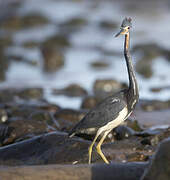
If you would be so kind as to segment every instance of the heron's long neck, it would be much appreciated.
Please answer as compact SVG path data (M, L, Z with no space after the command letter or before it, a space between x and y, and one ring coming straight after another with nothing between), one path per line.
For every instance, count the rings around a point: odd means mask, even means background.
M130 54L129 49L129 43L130 37L130 33L128 32L125 36L124 50L124 54L127 66L128 73L129 79L129 86L128 90L130 93L132 98L133 95L133 97L135 96L138 100L138 87L136 79L134 70Z

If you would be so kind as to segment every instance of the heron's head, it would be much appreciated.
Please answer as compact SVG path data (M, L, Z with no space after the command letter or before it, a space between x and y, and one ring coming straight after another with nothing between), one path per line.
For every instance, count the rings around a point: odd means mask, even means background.
M128 33L129 33L130 28L132 27L131 18L125 18L122 23L121 25L120 32L119 32L114 36L117 37L120 35L124 35Z

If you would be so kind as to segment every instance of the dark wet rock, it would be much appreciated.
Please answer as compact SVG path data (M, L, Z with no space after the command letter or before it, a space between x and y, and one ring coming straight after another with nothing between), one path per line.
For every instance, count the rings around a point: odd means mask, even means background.
M158 129L160 128L154 129L149 128L147 129L146 129L140 132L137 132L136 135L144 137L154 136L159 134L163 132L164 131L166 131L166 129Z
M44 46L41 50L43 57L43 67L46 72L54 72L58 70L59 69L64 66L64 56L61 51L60 51L57 49L53 47Z
M44 42L43 43L42 47L47 48L61 48L70 46L70 43L68 37L65 35L59 34L57 34L49 38Z
M142 44L134 46L133 51L142 55L141 57L136 64L136 71L144 77L146 78L150 78L153 74L152 63L153 60L160 56L162 56L162 55L164 51L161 47L154 43L149 43L151 44Z
M44 121L47 125L54 126L54 121L53 123L54 120L52 114L48 113L50 112L40 111L38 111L33 113L27 118L33 121L40 121L41 122L42 120L42 124Z
M29 14L27 15L22 17L21 21L22 25L22 27L26 28L29 27L38 26L48 24L49 20L44 16L40 15L41 14L31 13L33 14Z
M66 34L75 33L75 31L82 27L83 26L87 25L87 23L88 23L86 19L80 17L77 17L70 19L60 24L59 25L60 30L61 32Z
M169 109L170 107L170 100L165 101L157 100L143 100L145 101L140 101L139 104L142 109L142 110L147 111L151 111L160 110Z
M133 136L137 136L136 135L138 132L135 131L131 128L127 126L124 125L122 125L127 123L122 123L124 124L120 125L111 131L108 135L105 140L106 143L114 142L116 140L121 140L129 138ZM95 133L92 137L91 135L91 138L88 139L93 140L95 135Z
M169 62L170 60L170 51L166 49L164 49L163 55Z
M109 165L110 166L104 164L84 165L40 165L32 166L8 167L4 167L0 168L0 178L5 179L22 179L29 179L44 180L51 179L56 179L73 180L77 179L96 180L105 180L109 179L116 180L135 180L140 179L144 171L148 166L148 163L113 163Z
M9 108L8 107L8 111L9 117L14 117L25 118L23 119L27 118L33 113L37 111L37 109L33 107L24 105L16 105L14 106L13 106Z
M146 78L148 78L152 77L153 73L152 66L152 62L150 61L146 58L147 59L143 58L141 59L136 63L135 67L137 72L141 75Z
M128 137L126 137L126 132L129 131L125 128L127 127L123 128L122 128L120 124L120 129L118 125L117 129L118 128L117 130L116 128L111 131L107 136L104 141L104 143L108 143L115 142L115 140L122 140ZM85 139L93 141L93 139L94 139L97 132L98 131L94 132L93 134L87 134L89 135L85 134L78 134L77 136L81 137ZM97 141L98 142L102 136L103 135L100 135Z
M149 129L151 128L147 129L141 132L136 133L136 136L138 136L142 137L141 142L141 144L146 145L150 145L154 148L163 140L170 136L170 128L164 129L166 128L162 129L164 128Z
M95 69L104 69L109 67L109 64L103 61L96 61L91 63L91 67Z
M59 111L60 110L62 109L57 105L55 104L50 104L46 102L45 103L39 102L41 103L33 106L34 108L38 108L38 109L46 111L50 113L54 113L53 114Z
M70 109L61 109L59 112L55 113L54 117L57 119L64 119L71 122L76 123L82 119L85 115L86 113L85 111L81 111Z
M140 121L134 120L132 120L131 121L130 116L125 122L126 125L130 128L135 131L143 131L144 128L142 126L139 122Z
M150 147L151 144L150 139L146 137L147 138L143 138L141 141L141 144L144 145L149 145Z
M8 35L3 34L2 38L0 35L0 47L7 47L11 45L12 45L12 39L11 35L8 34Z
M140 140L143 139L140 137L130 136L129 138L125 138L121 140L117 140L113 142L103 144L102 149L106 157L109 161L118 162L125 162L132 161L132 159L135 161L145 161L154 153L154 149L151 146L147 145L143 145Z
M12 30L18 30L20 28L20 24L19 17L14 16L9 18L1 24L1 28L3 29Z
M64 119L58 118L58 119L54 121L55 125L59 131L65 132L69 132L71 128L72 129L73 128L75 124L71 122Z
M143 55L147 60L148 58L148 61L152 60L159 56L161 56L164 51L163 48L162 48L156 44L154 43L149 43L145 44L138 44L133 47L133 52L138 53L144 54Z
M87 20L79 17L74 17L76 18L70 19L62 24L62 26L68 26L66 27L75 26L73 27L78 26L86 25L87 24Z
M163 90L170 90L170 86L166 86L162 87L154 87L150 89L152 92L157 93Z
M102 150L105 155L109 161L119 162L138 161L147 161L154 152L155 150L155 146L153 147L149 144L142 143L143 138L141 137L136 136L136 132L135 132L129 128L125 127L120 127L120 128L113 130L108 136L105 140L102 146ZM85 138L83 139L93 140L95 135L91 135L79 134L75 135L77 136ZM99 141L100 137L97 141L98 143ZM115 140L118 139L120 140Z
M87 94L87 92L84 88L77 84L70 84L70 85L62 89L53 89L53 94L56 95L64 95L72 97L76 97L81 96L79 97L86 96Z
M81 106L82 109L91 109L95 107L101 100L99 97L91 96L86 97L84 98L82 103Z
M135 133L135 131L130 128L126 126L121 125L119 126L112 131L114 131L114 135L115 139L120 140L127 138L129 138L129 137L134 135Z
M23 47L28 48L36 48L40 46L40 43L35 41L26 41L28 42L24 42L22 45Z
M20 55L9 55L8 58L10 61L13 61L25 63L25 64L35 66L38 64L36 60L29 60L24 57L23 57Z
M104 47L103 45L102 47L98 47L98 49L103 55L107 57L108 55L109 57L118 56L118 57L122 56L122 53L113 49L109 49ZM113 34L113 31L112 32Z
M0 124L4 124L7 125L8 129L8 136L5 137L1 143L3 145L14 143L14 142L24 140L22 139L27 139L34 136L38 134L41 134L46 132L50 132L55 130L59 130L59 127L55 121L53 114L57 112L60 108L58 106L45 103L41 102L41 105L37 104L18 104L14 103L10 104L7 104L4 106L5 110L3 108L1 114L4 116L4 111L5 113L5 119L7 116L7 121L1 123ZM4 121L4 117L3 118L3 122Z
M106 20L102 20L99 25L100 27L104 29L108 29L112 31L118 27L118 25L114 22L113 22Z
M145 180L153 180L151 179L158 180L169 180L170 178L170 155L169 151L170 147L170 138L168 138L162 142L159 146L157 151L153 158L152 162L150 163L150 167L147 169L146 170L142 178L140 179Z
M31 88L19 89L15 89L9 88L11 89L6 89L0 90L0 100L3 104L4 103L12 101L15 101L16 103L17 99L17 98L26 99L24 100L37 99L42 99L43 93L43 89L41 88Z
M39 14L35 14L31 13L33 14L29 14L22 17L23 16L13 16L9 18L1 24L1 28L9 30L17 30L27 28L43 25L47 24L49 22L47 18Z
M165 139L169 137L170 137L170 128L169 128L165 130L162 130L158 135L158 133L150 139L151 145L154 146L160 144L158 143Z
M132 153L126 156L128 162L132 162L139 161L137 162L143 161L141 162L146 161L149 159L149 156L144 154L145 153L135 152L133 153Z
M150 88L150 92L151 91L155 93L159 93L162 89L163 88Z
M23 57L20 55L8 55L8 59L13 60L17 62L22 62L23 61Z
M56 126L60 131L68 132L74 127L77 122L78 122L85 116L86 112L87 111L79 111L71 109L62 109L56 113L55 112L55 116L54 114ZM81 136L80 134L80 137L86 137L86 135L84 136L85 135ZM88 139L90 138L86 138L84 139Z
M0 82L5 80L6 76L6 72L8 68L9 64L9 62L7 56L5 55L5 51L3 47L0 47Z
M5 103L11 101L13 101L15 96L13 90L9 89L4 89L6 90L0 90L0 101L1 103Z
M31 139L20 142L1 148L0 149L1 156L0 157L0 165L24 165L53 164L57 164L62 163L60 164L88 163L88 148L91 142L83 140L79 138L73 137L75 138L70 138L66 135L62 133L55 132L50 133L35 137ZM148 157L154 153L140 143L139 138L135 138L131 137L131 138L119 141L115 141L114 143L103 144L102 149L109 161L120 162L127 162L128 160L132 161L133 158L135 162L136 161L146 161ZM96 152L94 147L92 162L96 163L99 162L103 162L102 160ZM135 152L139 152L136 155Z
M0 146L2 146L4 141L6 137L8 137L9 128L8 127L6 124L0 124Z
M71 164L77 161L77 163L87 163L88 159L88 150L89 142L87 141L82 140L78 138L68 138L68 136L64 134L60 134L55 132L47 134L46 134L21 142L10 145L6 147L0 148L0 164L3 165L7 165L11 166L16 165L30 165L51 164ZM96 160L96 154L94 151L94 159Z
M41 99L43 96L43 89L41 88L27 88L22 90L18 93L18 94L20 98L27 99Z
M93 90L96 96L101 96L105 97L109 95L111 95L116 92L123 88L127 87L126 86L125 84L121 84L121 83L115 80L111 79L107 79L103 80L96 80L93 86Z
M15 102L13 103L9 103L5 104L4 108L6 108L9 117L16 117L27 118L32 114L40 111L43 112L47 112L53 114L57 112L61 109L58 105L50 104L44 101L33 101L33 103L28 101L21 103L16 104Z
M33 136L38 135L43 133L48 132L48 126L44 119L44 122L43 119L29 119L15 118L11 118L8 123L9 132L9 136L4 140L3 145L10 144L18 140L22 141L21 140L29 138Z
M8 121L8 114L6 110L5 109L1 109L0 107L0 124L5 123Z

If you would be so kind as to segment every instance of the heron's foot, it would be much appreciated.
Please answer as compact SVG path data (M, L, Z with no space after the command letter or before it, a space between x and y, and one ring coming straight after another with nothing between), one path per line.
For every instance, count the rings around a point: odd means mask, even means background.
M101 150L101 146L99 145L97 145L96 150L97 148L97 152L101 157L106 164L109 164L109 162L106 158Z

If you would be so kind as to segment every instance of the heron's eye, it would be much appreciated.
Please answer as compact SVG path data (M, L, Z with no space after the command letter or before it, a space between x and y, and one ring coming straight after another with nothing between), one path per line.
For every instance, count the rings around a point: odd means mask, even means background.
M130 29L130 27L127 28Z

